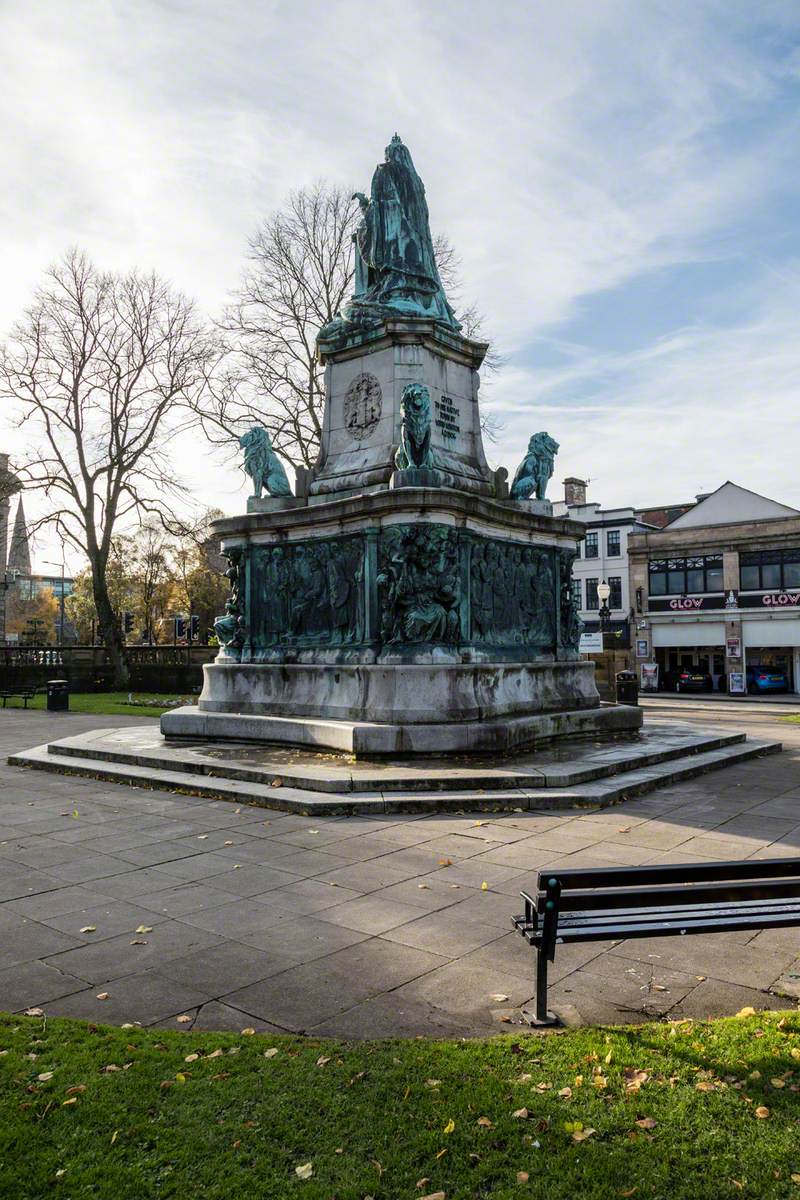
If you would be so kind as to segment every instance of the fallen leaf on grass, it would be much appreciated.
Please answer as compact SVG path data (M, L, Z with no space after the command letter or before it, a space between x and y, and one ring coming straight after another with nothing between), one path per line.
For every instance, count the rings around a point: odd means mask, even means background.
M184 1060L187 1064L198 1060L200 1056L198 1053L192 1053L187 1055Z
M516 1179L517 1183L521 1184L525 1184L529 1182L530 1177L528 1172L524 1171L519 1171L516 1175Z
M62 1102L62 1107L77 1104L77 1097L74 1096Z
M800 1060L800 1048L796 1047L792 1047L790 1051L791 1056L795 1059Z
M446 1124L443 1129L443 1133L447 1135L451 1134L455 1129L455 1122L451 1117Z
M755 1015L756 1011L752 1006L746 1006L740 1010L736 1013L736 1017L747 1017Z
M438 1191L434 1193L430 1193L425 1196L421 1197L420 1200L446 1200L446 1193L443 1191Z
M476 1124L481 1127L486 1128L494 1128L492 1121L486 1116L482 1116L477 1120Z
M119 1130L118 1129L113 1132L110 1142L111 1145L115 1144L119 1134Z
M623 1069L623 1077L626 1092L637 1092L648 1079L648 1073L634 1068L627 1067Z
M572 1091L571 1087L567 1086L558 1091L558 1095L559 1097L568 1099L572 1097Z
M702 1080L697 1082L694 1089L703 1092L710 1092L716 1090L717 1086L713 1081Z
M279 1053L278 1048L270 1048L264 1052L264 1057L268 1059L275 1057Z
M223 1051L221 1048L217 1048L217 1049L206 1056L209 1059L215 1059L219 1057L223 1056Z
M657 1124L656 1120L651 1117L644 1117L646 1118L637 1119L635 1123L639 1128L646 1129L651 1129L655 1128Z
M70 1087L66 1090L66 1095L69 1096L75 1094L79 1094L86 1091L86 1084L81 1084Z
M516 1110L512 1113L512 1117L518 1119L527 1119L530 1115L529 1110L525 1107Z
M255 1029L251 1027L247 1027L241 1030L241 1034L244 1036L251 1036L255 1034Z
M760 1119L765 1119L769 1117L769 1108L763 1105L759 1105L755 1110L755 1116Z
M330 1056L320 1056L316 1061L316 1066L321 1067L325 1066L330 1060Z
M313 1174L313 1164L309 1162L305 1164L300 1165L295 1168L295 1175L302 1180L307 1180L311 1178Z
M46 1082L53 1078L54 1073L55 1072L51 1071L41 1073L37 1076L37 1080L41 1082Z

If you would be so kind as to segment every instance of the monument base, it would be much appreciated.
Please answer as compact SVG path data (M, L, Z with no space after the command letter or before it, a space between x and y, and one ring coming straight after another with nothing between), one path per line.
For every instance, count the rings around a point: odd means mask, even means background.
M361 757L392 755L507 754L542 747L566 738L598 738L637 733L642 725L642 711L636 707L608 705L596 708L533 714L484 720L420 723L386 723L226 712L202 711L193 706L172 710L161 718L161 731L166 739L195 739L221 746L227 742L250 742L335 750Z

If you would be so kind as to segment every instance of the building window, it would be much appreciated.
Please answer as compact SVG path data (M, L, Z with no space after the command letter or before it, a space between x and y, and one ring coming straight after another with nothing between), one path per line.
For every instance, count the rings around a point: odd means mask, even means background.
M654 596L663 595L673 595L723 592L723 568L721 555L707 555L687 558L674 558L662 560L651 560L649 564L649 593Z
M613 610L617 610L622 608L622 577L609 577L607 582L610 588L608 603L609 608Z
M607 557L619 557L621 553L620 540L620 530L612 530L607 532Z
M740 554L740 590L786 590L800 588L800 549L779 550L779 549L756 552L748 552Z
M585 607L587 611L599 611L599 601L597 592L598 578L586 578L586 603Z
M598 557L598 532L587 532L585 539L585 548L584 557L588 559Z
M582 597L582 580L574 578L572 580L572 592L579 610L583 608Z

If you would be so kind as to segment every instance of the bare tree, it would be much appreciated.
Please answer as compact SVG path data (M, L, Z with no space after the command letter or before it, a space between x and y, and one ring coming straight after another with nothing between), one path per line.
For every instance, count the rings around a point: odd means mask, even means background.
M154 275L102 273L82 253L73 249L50 272L0 355L0 394L17 402L20 426L28 428L29 455L16 469L26 487L42 491L52 506L33 526L53 525L61 537L88 557L99 629L111 659L115 687L125 687L129 681L123 635L109 595L106 574L114 533L124 523L151 512L164 522L172 517L172 502L183 494L168 453L174 438L194 420L187 407L201 390L210 357L209 339L196 318L192 303Z
M312 187L291 193L285 206L263 222L249 243L247 266L239 287L220 324L226 352L210 378L201 413L209 436L218 443L229 444L248 422L266 425L276 450L297 465L309 467L316 461L321 436L324 399L324 372L316 358L316 334L339 313L352 292L354 275L353 234L359 219L359 207L351 201L351 191L321 181ZM445 289L457 305L460 294L460 261L446 237L439 235L434 240L437 262ZM481 318L473 305L462 318L467 336L481 339Z

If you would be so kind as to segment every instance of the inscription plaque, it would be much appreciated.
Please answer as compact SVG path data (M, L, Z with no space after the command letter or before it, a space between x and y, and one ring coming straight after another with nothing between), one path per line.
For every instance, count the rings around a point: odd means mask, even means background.
M435 424L440 430L443 437L453 439L457 437L460 432L460 415L457 405L450 397L442 395L441 400L434 400L435 412Z

